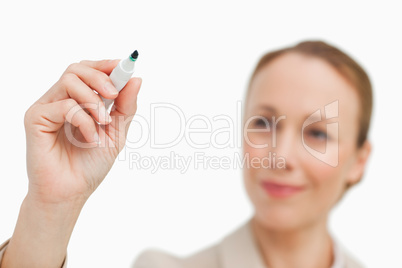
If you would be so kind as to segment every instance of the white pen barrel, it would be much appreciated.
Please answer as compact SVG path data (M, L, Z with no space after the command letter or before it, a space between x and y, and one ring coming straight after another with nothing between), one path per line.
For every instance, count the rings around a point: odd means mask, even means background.
M121 60L118 64L113 70L109 77L110 77L111 80L116 89L120 92L124 87L130 79L134 71L134 62L129 59L123 59L125 60ZM101 97L105 105L106 109L107 110L114 101L113 99L106 99L102 97Z

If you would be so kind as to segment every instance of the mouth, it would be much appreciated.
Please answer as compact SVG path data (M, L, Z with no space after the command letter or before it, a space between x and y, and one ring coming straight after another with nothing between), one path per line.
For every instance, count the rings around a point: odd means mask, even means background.
M262 181L261 184L262 187L269 196L276 198L287 198L295 195L301 192L306 188L302 186L296 186L284 184L277 183L266 181Z

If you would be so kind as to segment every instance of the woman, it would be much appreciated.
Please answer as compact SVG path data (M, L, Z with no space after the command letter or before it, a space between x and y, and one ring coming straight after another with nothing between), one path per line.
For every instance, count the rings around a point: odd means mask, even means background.
M226 237L218 244L186 258L177 258L166 253L157 251L146 251L136 260L134 267L170 268L179 267L243 268L258 267L356 268L361 267L330 235L327 227L328 213L349 188L361 180L370 151L370 144L367 139L372 107L371 85L368 76L358 64L338 49L323 42L303 42L298 45L269 53L262 57L251 77L245 100L244 125L244 152L246 163L244 170L244 181L247 192L255 208L254 216L236 231ZM85 202L107 174L119 152L124 146L127 130L122 121L130 122L136 110L136 99L142 81L134 77L118 95L107 76L118 62L114 61L83 61L68 68L61 78L49 91L30 107L25 116L25 124L27 135L27 159L29 182L29 191L23 202L15 230L11 239L2 246L3 259L0 268L17 267L65 267L66 248L75 223ZM107 116L102 105L95 109L87 109L90 115L77 104L100 102L93 89L106 98L115 98L115 108L111 113L112 120ZM71 132L76 141L88 143L92 148L83 148L72 145L62 126L69 124L80 130ZM275 165L266 166L266 160L269 155L281 160ZM90 114L103 126L96 127Z

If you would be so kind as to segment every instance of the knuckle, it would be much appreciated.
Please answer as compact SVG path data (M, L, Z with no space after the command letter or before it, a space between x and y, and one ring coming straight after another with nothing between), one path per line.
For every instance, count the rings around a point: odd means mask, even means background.
M95 62L97 68L102 68L109 62L106 60L100 60Z
M63 74L59 80L59 82L63 87L67 87L73 83L75 81L76 81L77 76L75 74L71 73L67 73Z
M103 84L107 82L109 78L108 77L106 74L98 71L97 71L92 74L91 73L91 78L89 82L88 80L88 86L93 89L97 90L101 89L102 85Z
M25 128L31 121L32 123L32 120L34 107L33 105L27 109L24 115L24 124Z
M78 115L79 115L81 110L82 110L80 106L78 104L74 99L67 99L63 101L63 107L64 105L63 109L62 107L64 115L67 121L72 122L74 117L75 119L77 114Z
M66 72L70 72L74 73L77 68L78 68L79 64L80 63L73 63L71 64L67 67Z
M90 130L91 126L92 123L93 125L93 120L87 113L83 112L84 113L79 113L77 117L76 118L76 122L79 127L85 130Z
M35 103L29 107L26 111L24 115L24 126L26 129L39 119L41 116L42 111L41 109L42 105L40 104Z
M75 101L76 100L69 98L71 99L67 99L62 103L64 104L64 108L68 109L68 110L76 106L77 105L79 104Z
M108 80L108 76L104 73L98 71L98 73L97 71L94 75L94 79L96 79L98 81L102 81L106 82Z

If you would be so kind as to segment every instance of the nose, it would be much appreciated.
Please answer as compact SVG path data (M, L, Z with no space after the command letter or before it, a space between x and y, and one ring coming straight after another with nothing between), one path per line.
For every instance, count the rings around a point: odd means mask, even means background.
M283 169L290 171L294 169L298 165L299 161L299 154L301 139L299 134L296 129L288 128L284 128L279 131L277 131L276 135L276 139L272 145L272 150L275 154L275 158L277 159L284 160L285 166Z

